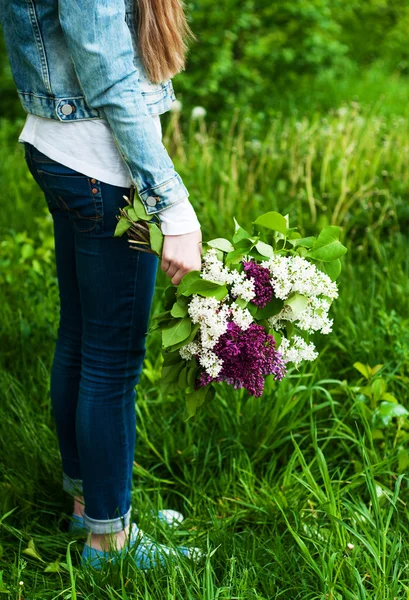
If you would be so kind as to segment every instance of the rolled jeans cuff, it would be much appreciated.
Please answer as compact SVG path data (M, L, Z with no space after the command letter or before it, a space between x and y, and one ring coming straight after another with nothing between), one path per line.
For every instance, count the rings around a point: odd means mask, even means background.
M70 477L65 473L63 473L63 489L68 493L74 496L83 496L83 484L81 479L74 479Z
M126 514L120 517L112 519L104 520L98 520L90 518L84 511L83 517L85 528L92 533L97 534L113 533L117 533L121 531L127 527L130 523L131 517L131 506Z

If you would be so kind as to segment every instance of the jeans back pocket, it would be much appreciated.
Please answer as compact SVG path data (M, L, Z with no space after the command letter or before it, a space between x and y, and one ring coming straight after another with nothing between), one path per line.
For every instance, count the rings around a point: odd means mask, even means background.
M36 149L33 149L30 156L32 166L37 176L35 178L39 183L46 196L51 195L57 203L60 210L66 212L72 221L75 228L79 233L102 233L104 212L101 188L101 181L80 173L47 157Z

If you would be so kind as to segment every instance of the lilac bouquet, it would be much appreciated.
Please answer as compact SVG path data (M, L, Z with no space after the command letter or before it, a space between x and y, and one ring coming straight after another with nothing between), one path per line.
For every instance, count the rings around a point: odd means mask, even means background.
M149 331L160 330L162 335L162 350L163 358L161 388L164 393L183 391L186 395L188 413L191 417L199 406L213 398L216 383L225 382L237 389L244 388L251 396L262 396L266 376L278 381L284 378L289 367L297 368L304 361L313 361L319 355L310 336L317 333L329 334L333 326L329 313L332 302L338 295L336 280L341 270L340 258L348 251L339 241L340 229L335 226L327 226L316 236L302 237L296 228L289 226L288 217L272 211L261 215L253 222L251 233L244 229L234 220L235 230L231 240L218 238L203 243L202 271L189 271L177 286L169 285L164 294L164 311L152 318ZM157 215L147 216L141 201L126 198L128 206L121 210L115 235L127 234L132 248L161 256L163 237Z
M163 362L161 388L166 393L182 390L186 395L188 413L191 417L199 406L213 398L216 384L223 381L237 389L245 388L249 394L258 397L263 393L265 378L270 375L277 381L283 380L290 365L296 368L304 361L314 361L318 355L310 335L316 333L329 334L332 328L332 320L328 315L332 302L339 295L335 281L341 270L340 257L347 251L339 240L340 229L335 226L325 227L317 237L302 237L295 228L289 228L288 217L272 211L259 216L252 224L252 232L245 231L234 218L235 230L232 239L218 238L203 243L202 270L187 273L178 286L169 285L164 294L164 311L152 318L150 331L160 329L162 336Z

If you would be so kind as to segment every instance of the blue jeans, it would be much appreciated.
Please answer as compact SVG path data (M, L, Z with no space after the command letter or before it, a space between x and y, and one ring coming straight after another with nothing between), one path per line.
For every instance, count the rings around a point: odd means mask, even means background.
M25 156L29 170L42 190L53 219L56 263L60 300L60 319L50 379L50 393L63 469L63 489L72 495L83 495L85 503L84 525L92 533L118 532L130 523L132 476L136 435L135 387L139 380L146 351L146 338L159 258L154 255L131 249L126 236L113 238L120 207L127 206L123 194L129 196L130 189L110 185L81 174L50 159L30 144L25 143Z

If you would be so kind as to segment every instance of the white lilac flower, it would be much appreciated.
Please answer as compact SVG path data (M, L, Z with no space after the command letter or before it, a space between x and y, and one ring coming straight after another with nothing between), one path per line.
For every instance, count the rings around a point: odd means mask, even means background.
M245 274L236 272L237 276L231 288L231 292L234 296L242 298L247 301L251 301L255 296L255 287L253 279L247 278Z
M218 357L214 352L208 350L203 352L199 356L199 363L206 371L211 377L217 377L221 370L223 365L223 360Z
M267 260L261 262L261 266L268 268L272 274L272 278L271 282L273 286L275 296L280 299L284 300L288 297L292 290L292 281L290 278L288 270L288 258L280 255L275 255Z
M326 300L313 297L309 299L306 309L299 314L296 320L298 327L309 332L318 331L326 335L332 331L333 319L328 318L328 312L331 304Z
M287 321L293 322L296 319L291 308L289 305L284 305L280 312L272 317L268 318L269 327L276 330L279 329L283 329L285 326Z
M179 353L182 359L186 360L190 360L193 356L198 354L200 351L200 346L197 341L193 341L183 346L179 349Z
M308 332L319 332L326 335L332 331L333 319L328 318L328 312L331 305L327 300L314 297L308 298L307 307L301 312L295 315L289 305L285 305L279 313L273 316L268 319L269 326L274 329L284 329L286 321L293 322L301 329Z
M272 275L272 284L274 288L275 296L283 300L287 299L291 293L299 293L309 297L314 296L324 295L331 299L338 298L338 292L336 283L331 280L328 275L319 270L316 266L300 256L283 256L277 254L267 260L261 262L261 265L268 268Z
M253 322L253 318L251 314L247 308L242 308L233 302L231 306L232 314L232 319L241 329L245 331Z
M188 313L193 323L200 323L200 341L202 349L211 349L217 342L220 336L226 332L227 328L229 309L228 305L224 304L213 297L202 297L197 294L193 294L188 307Z
M205 108L201 106L197 106L193 108L191 115L192 119L197 119L202 118L206 115L206 111L207 112Z
M222 261L218 259L216 249L210 248L206 253L203 259L203 266L200 274L203 279L214 281L232 286L230 291L232 295L240 297L247 301L252 300L255 296L254 282L246 276L245 272L239 273L236 269L230 270L224 266Z
M318 356L318 352L315 351L315 347L312 342L308 344L300 336L294 335L290 340L284 337L282 339L278 350L282 356L283 363L292 362L296 367L303 361L314 361Z
M203 265L201 270L200 275L203 279L214 281L221 283L226 283L230 277L230 271L224 266L222 261L218 259L216 249L210 248L206 253L203 258Z

